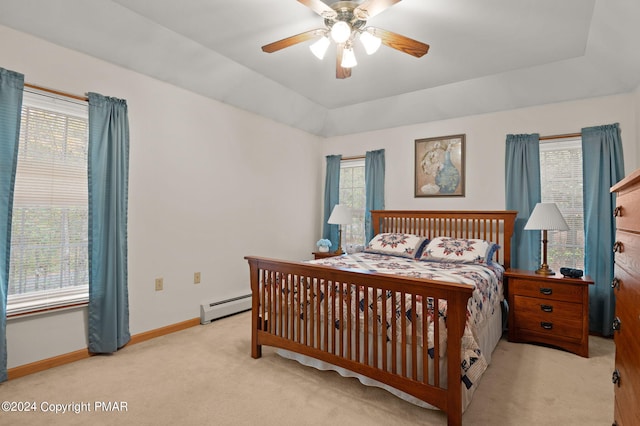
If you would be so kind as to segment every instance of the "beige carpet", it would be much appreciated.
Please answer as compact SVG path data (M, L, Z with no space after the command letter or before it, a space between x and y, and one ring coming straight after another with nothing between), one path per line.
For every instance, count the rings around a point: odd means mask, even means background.
M319 371L279 357L271 348L263 348L263 358L255 360L250 357L250 313L244 313L203 326L195 327L128 347L111 356L98 356L0 384L0 401L35 403L36 412L0 412L0 424L5 425L310 425L417 425L446 425L446 419L441 412L419 408L403 401L383 390L362 385L356 379L340 377L337 373ZM563 351L532 345L510 343L503 339L495 350L492 363L482 379L472 402L462 418L465 425L609 425L613 418L613 386L610 380L614 362L614 348L612 340L590 337L591 358L586 359ZM43 409L55 410L55 405L80 412L43 413Z

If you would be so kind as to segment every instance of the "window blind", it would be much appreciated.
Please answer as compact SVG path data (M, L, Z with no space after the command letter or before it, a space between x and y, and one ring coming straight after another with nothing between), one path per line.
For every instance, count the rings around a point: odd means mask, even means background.
M582 160L582 153L581 138L566 140L550 140L540 144L542 202L555 202L570 228L568 232L550 232L548 247L548 262L552 268L557 271L561 267L584 268L584 230Z
M8 300L8 316L86 302L88 295L88 193L87 170L88 136L88 103L29 89L24 92L14 196Z
M343 227L344 242L346 246L359 245L365 245L365 239L364 215L365 209L365 159L356 159L352 160L341 160L340 187L340 203L350 207L352 214L352 223Z

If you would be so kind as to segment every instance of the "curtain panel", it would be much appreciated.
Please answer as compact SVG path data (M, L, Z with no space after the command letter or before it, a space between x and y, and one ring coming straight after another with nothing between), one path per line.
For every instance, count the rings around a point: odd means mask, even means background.
M385 194L384 188L385 182L385 149L366 152L365 161L365 245L373 238L373 227L371 221L371 210L381 210L385 208L385 204L384 200Z
M524 228L536 204L541 201L540 165L539 134L526 134L516 135L508 134L506 140L506 170L505 183L506 209L518 211L515 224L511 258L511 268L534 270L539 267L541 260L541 238L540 231L525 231Z
M11 235L13 198L18 152L20 122L24 83L24 75L16 72L0 68L0 266L0 382L7 380L6 312L8 292L8 282L10 263Z
M610 193L610 188L624 177L623 151L619 125L615 124L592 127L582 129L583 175L584 230L585 234L585 274L590 275L596 284L590 286L590 305L589 314L590 330L608 336L613 334L612 323L615 311L615 303L614 294L610 284L614 276L614 254L612 249L615 238L615 220L612 214L616 204L615 195Z
M341 163L342 155L330 155L326 157L326 170L325 185L324 202L323 225L322 238L327 239L331 241L331 248L333 252L338 247L339 231L339 225L335 225L328 224L328 220L335 205L339 203L340 181Z
M125 100L107 97L94 93L89 93L89 160L88 169L89 191L89 284L88 329L89 351L93 353L112 353L126 344L130 339L129 325L127 243L128 179L129 157L129 130L127 105Z

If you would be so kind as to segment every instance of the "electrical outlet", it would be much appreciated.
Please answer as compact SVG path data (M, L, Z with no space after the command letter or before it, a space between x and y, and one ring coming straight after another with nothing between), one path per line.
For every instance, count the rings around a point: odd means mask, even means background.
M162 291L163 289L163 278L156 278L155 281L155 290L158 291Z
M195 272L194 275L194 284L199 284L201 281L201 273L199 272Z

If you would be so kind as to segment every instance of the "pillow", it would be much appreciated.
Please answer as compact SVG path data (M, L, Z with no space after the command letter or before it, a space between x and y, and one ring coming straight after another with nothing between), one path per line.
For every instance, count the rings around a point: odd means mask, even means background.
M426 237L421 237L413 234L397 233L382 233L375 236L364 249L365 252L371 253L391 255L413 258L416 256L423 243L426 241Z
M429 242L418 259L425 261L452 262L453 263L492 263L492 258L499 246L494 243L485 240L477 239L468 239L444 237L437 237Z

